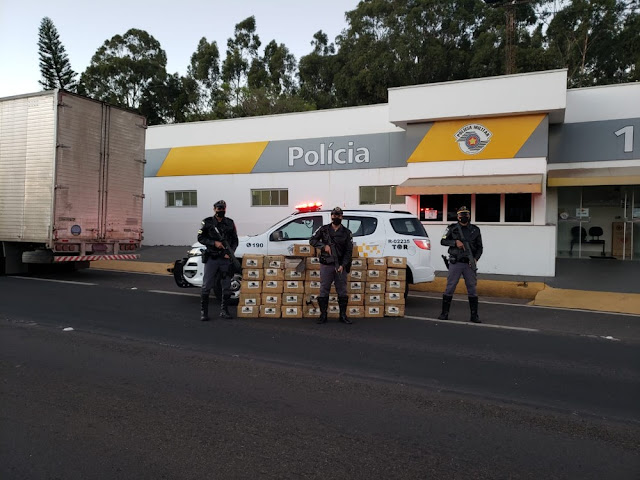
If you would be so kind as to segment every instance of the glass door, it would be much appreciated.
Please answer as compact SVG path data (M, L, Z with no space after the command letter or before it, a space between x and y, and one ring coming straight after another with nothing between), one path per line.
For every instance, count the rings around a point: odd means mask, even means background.
M612 224L612 255L618 259L627 260L632 260L637 257L640 250L639 240L640 232L640 192L640 188L635 186L629 186L627 187L621 187L621 193L619 213L615 218Z
M585 232L583 224L584 218L577 215L581 213L582 194L581 187L568 187L558 189L558 222L557 245L557 257L561 257L580 258L582 253L582 243L585 239Z

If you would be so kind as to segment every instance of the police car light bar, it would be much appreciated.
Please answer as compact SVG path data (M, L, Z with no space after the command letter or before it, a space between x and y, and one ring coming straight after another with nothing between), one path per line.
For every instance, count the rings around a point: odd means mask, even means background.
M320 202L308 202L310 203L305 203L295 206L295 208L298 212L302 213L316 211L320 210L322 207L322 203Z

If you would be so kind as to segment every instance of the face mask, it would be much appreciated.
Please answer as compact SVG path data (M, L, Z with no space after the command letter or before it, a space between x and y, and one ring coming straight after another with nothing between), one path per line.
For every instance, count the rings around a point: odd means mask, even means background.
M215 216L217 216L219 218L224 218L225 216L225 210L215 211Z
M459 222L462 224L467 224L469 221L469 216L467 215L460 215L459 218Z
M333 225L340 225L342 221L342 219L338 217L333 217L332 220Z

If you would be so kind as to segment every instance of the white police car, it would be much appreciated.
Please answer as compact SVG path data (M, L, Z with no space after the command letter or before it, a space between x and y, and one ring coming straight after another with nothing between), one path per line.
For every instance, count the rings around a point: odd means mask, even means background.
M407 285L434 281L435 271L431 264L431 243L423 226L417 217L409 212L343 209L343 225L352 231L354 243L362 257L398 256L407 258ZM296 212L280 221L263 233L257 235L240 237L236 257L240 258L247 254L274 255L293 255L293 244L306 244L318 227L331 222L330 210L322 210L321 204L304 204L296 207ZM202 286L203 268L201 254L202 244L196 243L189 252L189 257L175 262L174 277L180 287Z

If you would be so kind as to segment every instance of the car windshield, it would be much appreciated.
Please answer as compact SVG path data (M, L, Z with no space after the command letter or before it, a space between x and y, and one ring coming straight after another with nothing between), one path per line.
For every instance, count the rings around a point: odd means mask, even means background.
M407 217L405 218L398 218L390 219L390 222L393 229L397 234L409 235L413 236L428 237L428 236L421 222L417 218L411 217Z

